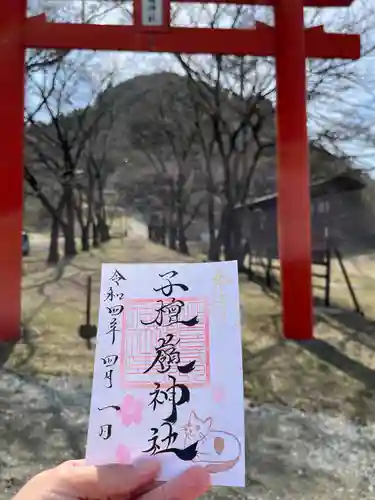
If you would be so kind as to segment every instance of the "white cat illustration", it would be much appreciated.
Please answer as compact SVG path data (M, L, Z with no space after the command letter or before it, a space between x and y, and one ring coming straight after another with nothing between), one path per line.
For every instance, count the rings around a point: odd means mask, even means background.
M211 473L215 473L227 471L234 467L239 460L241 455L241 444L236 436L228 432L212 429L213 420L210 416L204 420L199 418L193 410L190 414L188 422L183 428L185 435L185 447L189 446L198 441L197 454L193 461L202 464L206 463L205 468Z

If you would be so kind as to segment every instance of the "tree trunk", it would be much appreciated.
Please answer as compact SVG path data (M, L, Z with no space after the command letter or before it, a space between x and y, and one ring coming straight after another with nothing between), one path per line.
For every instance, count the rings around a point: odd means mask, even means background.
M109 226L107 222L107 216L104 198L104 193L103 186L101 180L98 183L98 198L99 196L98 204L96 212L97 221L97 225L100 237L100 241L103 243L107 242L111 239Z
M190 255L185 232L185 228L183 226L179 226L178 232L179 252L186 255Z
M224 252L225 260L236 260L237 256L235 251L234 232L235 219L234 214L233 207L228 205L225 209L224 218L223 236L223 240Z
M88 209L87 220L85 221L83 206L84 204L82 189L80 189L77 197L78 199L75 204L75 208L76 214L80 229L81 245L81 251L89 251L90 247L89 229L91 220L90 209L90 201L88 196Z
M95 248L99 248L100 246L100 236L99 232L98 225L94 220L92 224L93 234L93 247Z
M244 245L242 233L242 225L241 221L240 212L232 211L233 229L233 240L232 238L233 246L233 256L236 261L237 259L238 267L238 271L243 273L245 269L244 262L245 256L244 249Z
M169 248L172 250L177 250L177 231L175 223L174 224L174 220L168 229L169 231Z
M88 178L87 201L87 218L85 226L81 226L82 230L81 236L82 250L84 251L88 251L90 247L90 227L95 224L93 219L94 205L94 195L95 179L93 171L91 164L88 169Z
M65 237L64 248L64 256L68 258L76 256L77 254L76 246L74 237L69 230L68 231Z
M60 199L59 206L56 208L52 205L48 198L43 192L35 176L31 172L26 164L24 168L25 177L28 183L37 197L38 197L45 209L50 213L52 218L58 219L61 227L65 230L65 221L61 219L62 212L65 202L65 196L63 195Z
M161 226L162 226L161 233L161 244L165 246L167 245L167 227L165 214L163 212Z
M101 243L103 243L107 242L111 239L109 227L105 220L100 216L98 219L98 229Z
M89 231L89 225L82 225L81 230L81 250L85 252L90 250Z
M186 235L185 230L185 215L184 192L184 177L180 174L177 186L177 194L176 198L177 212L177 225L178 245L178 249L182 254L189 255L189 251L187 243Z
M65 193L67 222L65 234L64 233L65 239L64 253L65 257L72 257L77 255L76 245L75 240L75 214L73 198L73 190L71 185L67 185L65 188Z
M61 226L61 217L65 204L65 195L63 194L60 199L58 206L56 210L52 215L51 232L50 237L49 254L48 252L47 262L50 264L57 264L60 258L59 251L59 246L58 242L59 234L59 230ZM61 227L65 230L65 225Z
M169 201L168 232L168 238L169 248L173 250L177 250L177 234L176 211L176 192L174 180L170 178L170 182L169 186L170 190L169 196L170 202Z
M58 219L55 217L53 217L52 220L50 238L49 251L47 260L48 264L58 264L60 256L59 255L59 247L58 243L59 233L59 229L60 225Z
M209 239L208 260L212 262L216 262L220 260L220 245L216 236L215 217L215 213L214 198L211 192L207 192L207 217L208 223Z

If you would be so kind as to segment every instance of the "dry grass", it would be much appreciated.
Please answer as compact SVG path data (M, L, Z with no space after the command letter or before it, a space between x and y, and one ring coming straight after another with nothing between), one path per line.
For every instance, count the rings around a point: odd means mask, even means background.
M375 264L368 258L349 263L348 270L358 291L359 299L366 312L366 319L350 312L350 301L341 276L336 266L333 273L332 297L338 304L331 312L318 310L315 326L317 341L306 344L297 344L283 340L281 334L280 300L277 293L271 293L258 284L248 282L244 276L240 278L243 330L245 394L254 403L270 402L286 404L309 410L326 410L366 421L374 411L373 392L375 387L374 328L375 310L372 304L371 293L375 288ZM144 240L116 238L100 250L87 255L82 254L70 262L62 264L56 269L46 268L43 255L30 258L26 261L23 286L23 316L29 332L22 343L18 344L7 362L8 366L44 377L55 375L91 375L94 354L77 335L78 327L85 319L85 287L88 274L93 277L93 322L97 321L98 294L101 262L171 262L192 260Z
M27 328L24 342L17 345L7 363L18 370L37 373L43 376L68 374L73 375L91 374L93 355L86 345L78 336L79 325L85 322L87 276L92 276L93 289L92 322L97 323L101 262L155 262L183 260L180 256L161 247L143 240L137 240L116 238L101 249L87 254L80 254L70 262L63 262L56 268L46 268L44 261L45 257L43 253L25 260L23 287L23 319Z
M375 409L374 399L375 379L375 308L372 298L375 291L375 263L367 258L361 258L345 263L360 301L365 313L365 318L353 312L353 304L338 265L335 261L332 270L332 287L331 296L334 306L329 310L318 305L315 309L315 341L301 344L284 341L281 336L280 300L277 292L273 293L254 284L243 283L241 287L241 296L244 309L244 327L243 332L244 354L245 392L253 402L278 402L309 410L325 410L336 414L341 412L352 418L358 418L363 422L370 418ZM323 295L322 280L314 279L314 293L318 304Z

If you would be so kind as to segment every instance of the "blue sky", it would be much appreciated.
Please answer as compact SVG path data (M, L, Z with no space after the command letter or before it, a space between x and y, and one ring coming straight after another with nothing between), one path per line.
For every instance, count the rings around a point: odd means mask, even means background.
M335 83L331 85L324 85L323 91L330 96L314 100L308 108L310 113L309 129L312 135L333 123L333 127L339 130L348 129L356 130L359 126L371 131L375 141L375 56L374 52L349 65L349 69L355 73L355 81L348 89L345 81ZM181 73L181 69L170 54L123 53L97 53L88 66L88 72L96 72L99 78L109 70L115 70L117 81L122 81L142 73L150 73L163 70ZM355 0L352 7L344 9L305 9L305 19L306 25L324 24L327 31L351 31L358 29L366 34L363 38L363 49L375 44L375 7L369 6L372 0ZM29 4L34 12L45 10L60 19L71 21L82 14L82 4L80 0L29 0ZM108 10L109 2L85 1L85 15L96 14L96 23L122 24L129 23L131 18L129 14L130 4L126 4L126 8ZM355 138L340 143L340 148L349 154L356 156L358 165L364 168L375 168L375 147L371 145L371 138L364 139L359 133ZM203 7L197 4L176 4L175 19L176 24L187 26L193 24L205 25L212 15L214 6ZM272 8L247 8L246 19L250 26L255 20L266 21L273 24ZM234 6L227 6L222 9L219 27L229 26ZM87 98L87 92L83 88L74 98L74 105L84 105L83 99ZM204 56L197 56L196 61L200 64L205 64ZM29 96L28 104L35 105L37 98ZM80 60L86 56L77 53L72 55ZM105 3L106 13L100 14L99 5L103 9ZM270 71L264 66L263 71Z

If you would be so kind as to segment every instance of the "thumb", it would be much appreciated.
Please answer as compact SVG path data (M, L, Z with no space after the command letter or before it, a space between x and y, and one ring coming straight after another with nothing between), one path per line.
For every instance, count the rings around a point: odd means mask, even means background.
M155 460L148 458L139 461L132 465L126 465L114 464L102 466L93 466L81 465L66 467L62 466L60 473L60 485L70 494L74 496L91 497L95 498L129 494L152 483L156 478L160 469L159 463Z

